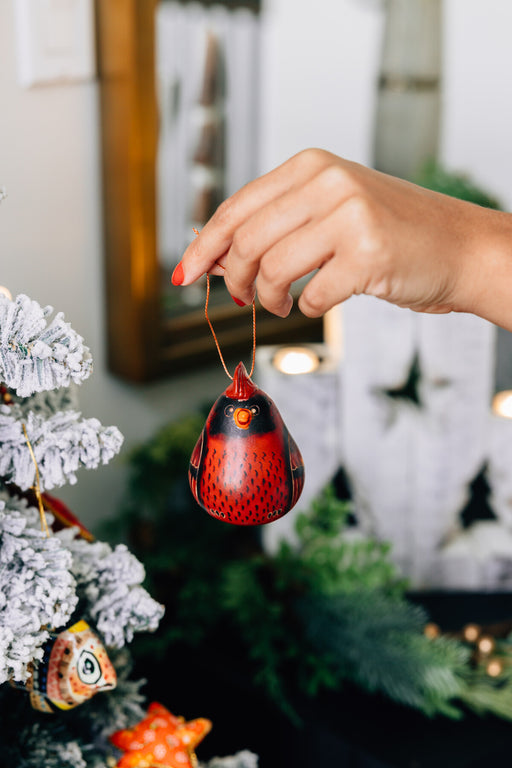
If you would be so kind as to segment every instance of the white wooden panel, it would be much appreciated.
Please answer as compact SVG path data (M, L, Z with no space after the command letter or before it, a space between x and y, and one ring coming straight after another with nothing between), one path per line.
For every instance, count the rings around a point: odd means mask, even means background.
M339 428L339 377L337 369L330 359L328 348L324 345L313 345L325 359L318 370L309 374L291 375L280 373L271 363L277 347L270 346L258 348L254 378L255 383L273 399L302 454L305 466L305 480L303 492L295 508L284 517L262 528L265 547L273 552L282 538L294 541L294 525L297 513L307 508L312 500L333 477L340 463Z
M367 297L356 297L345 304L344 311L345 357L342 370L341 409L343 456L354 486L356 513L362 527L393 543L393 557L417 587L432 587L447 584L460 587L484 579L482 568L473 566L467 555L462 556L459 549L443 549L460 534L459 513L466 502L468 485L490 455L490 408L494 371L494 327L481 319L467 315L422 315L399 309ZM421 374L418 389L420 404L389 398L382 390L400 388L405 382L416 354L418 355Z

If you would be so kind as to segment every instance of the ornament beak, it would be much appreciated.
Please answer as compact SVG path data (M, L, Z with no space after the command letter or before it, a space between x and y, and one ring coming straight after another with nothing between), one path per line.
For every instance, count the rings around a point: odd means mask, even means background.
M242 429L247 429L249 426L252 418L252 414L250 410L246 408L237 408L234 412L234 416L233 416L236 426Z

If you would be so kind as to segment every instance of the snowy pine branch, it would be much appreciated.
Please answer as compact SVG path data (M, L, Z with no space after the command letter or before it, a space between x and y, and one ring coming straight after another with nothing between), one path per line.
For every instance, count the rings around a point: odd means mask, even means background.
M96 418L81 419L81 414L72 410L55 413L46 419L41 413L30 411L25 414L22 406L17 403L12 406L0 406L0 476L6 481L13 482L23 490L33 487L36 477L35 466L23 430L24 423L39 468L41 490L48 490L67 483L76 483L76 471L80 468L95 469L101 464L107 464L120 449L123 438L116 426L103 427Z
M92 361L89 349L83 343L83 339L64 321L62 313L57 313L49 323L48 319L54 309L49 306L43 308L36 302L21 294L11 301L5 295L0 295L0 380L22 397L28 396L34 393L66 386L72 382L80 383L92 372Z
M12 678L18 682L27 678L27 666L30 661L42 658L42 645L49 635L44 626L59 627L68 621L76 605L75 581L70 571L72 557L56 536L48 538L41 532L38 511L4 495L0 505L0 684Z
M13 416L25 422L30 412L34 412L45 418L49 417L60 411L79 410L78 388L75 384L70 386L43 392L38 392L23 398L18 397L13 390L7 390L12 400L8 409L4 409L5 413Z
M77 590L80 597L85 599L90 619L102 635L106 645L120 648L126 643L131 641L135 632L152 631L156 629L164 611L163 606L156 602L141 585L145 577L144 567L125 545L119 544L113 550L107 543L99 542L89 543L81 539L72 539L72 528L56 534L65 540L73 556L72 572L77 582Z
M258 768L258 756L255 754L247 750L242 750L234 755L226 757L213 757L207 764L200 763L201 768Z
M113 549L105 542L90 543L76 536L76 528L67 528L48 538L41 532L39 510L27 506L26 501L9 497L5 491L0 491L0 684L12 678L18 682L26 679L28 662L41 658L41 648L48 636L46 625L58 630L69 622L79 601L84 612L80 617L90 621L102 635L107 646L121 647L132 640L134 632L155 630L163 614L163 607L151 598L141 584L145 575L143 565L122 544ZM48 524L52 524L53 516L47 512Z
M56 739L52 729L47 729L43 723L37 723L30 727L22 728L17 737L18 744L9 744L7 755L17 762L10 764L19 768L66 768L89 768L77 740L67 741L61 741Z

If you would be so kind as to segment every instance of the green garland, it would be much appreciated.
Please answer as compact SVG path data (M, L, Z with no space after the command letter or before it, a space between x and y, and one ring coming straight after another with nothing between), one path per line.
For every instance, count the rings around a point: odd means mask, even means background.
M450 172L445 169L435 161L431 160L424 165L417 177L414 181L419 185L438 192L485 207L493 209L501 209L500 202L492 195L475 184L471 178L465 174Z
M299 514L296 525L298 545L283 542L274 556L263 551L259 543L259 529L237 528L211 519L196 504L188 488L187 473L189 458L205 417L198 413L167 426L132 454L130 482L125 507L119 519L113 523L118 539L120 524L133 534L132 548L145 563L152 593L166 605L166 615L159 631L139 642L139 652L155 657L183 647L210 647L229 630L231 643L246 660L249 675L284 712L297 721L293 703L297 690L314 697L323 689L339 689L347 680L370 692L378 692L431 716L438 714L459 718L467 708L512 719L512 684L505 663L512 658L512 644L504 639L495 650L504 662L504 672L495 680L486 671L487 657L478 659L468 644L445 636L430 638L423 632L428 619L424 611L406 599L406 584L389 558L389 545L359 536L348 524L350 505L337 499L329 487L306 513Z

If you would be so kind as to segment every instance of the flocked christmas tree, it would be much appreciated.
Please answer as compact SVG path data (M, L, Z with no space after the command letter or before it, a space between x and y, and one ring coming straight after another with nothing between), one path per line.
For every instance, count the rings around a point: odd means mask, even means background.
M0 750L6 764L32 766L101 765L110 748L106 736L143 715L138 684L126 682L124 672L129 660L121 651L137 631L155 630L164 610L143 588L144 568L123 544L115 547L93 540L47 492L66 483L76 481L76 471L82 467L93 469L108 461L121 449L122 437L117 427L105 427L96 419L84 419L76 408L72 386L80 383L92 372L91 355L80 336L57 314L22 295L13 300L0 295L0 681L0 700L3 743ZM65 720L40 714L45 697L41 695L38 710L33 697L6 684L29 685L35 669L42 665L45 649L53 634L82 621L94 627L119 669L116 689L87 703L87 711ZM54 508L62 527L57 532L51 530L56 519L49 509Z
M53 494L53 489L75 481L79 468L95 469L119 452L123 439L117 427L104 427L96 418L83 418L76 406L75 389L92 371L91 354L81 338L60 315L21 294L14 299L0 293L0 766L7 768L108 768L124 758L109 738L119 730L118 747L128 731L146 716L140 682L130 681L130 656L126 646L137 632L156 630L164 610L143 587L144 567L123 543L114 547L95 539ZM212 763L221 767L226 759L233 768L256 768L255 756L247 752ZM174 730L190 725L171 716ZM154 761L161 766L175 763Z

